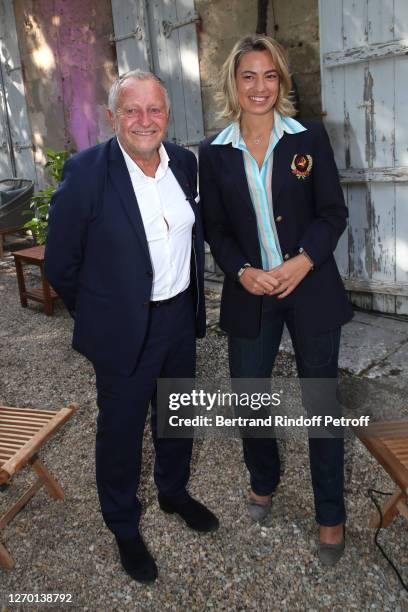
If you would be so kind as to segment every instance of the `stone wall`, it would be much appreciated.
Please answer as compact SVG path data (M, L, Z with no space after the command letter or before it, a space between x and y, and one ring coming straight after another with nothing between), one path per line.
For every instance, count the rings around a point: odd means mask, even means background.
M110 131L105 114L105 104L110 84L115 75L115 48L108 39L112 31L112 20L110 0L98 0L97 4L92 0L15 0L14 6L27 100L37 164L45 164L45 149L49 147L57 149L80 150L103 140Z
M198 35L205 132L209 135L221 129L225 124L224 120L217 118L218 109L215 100L221 66L237 39L256 30L258 0L195 0L196 8L202 20ZM269 0L268 5L267 33L277 39L287 50L291 68L297 86L300 103L300 116L304 118L320 118L321 108L318 15L318 0Z

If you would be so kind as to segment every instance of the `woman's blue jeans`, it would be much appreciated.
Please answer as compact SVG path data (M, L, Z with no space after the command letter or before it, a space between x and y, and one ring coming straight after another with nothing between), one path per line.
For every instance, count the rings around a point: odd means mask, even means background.
M338 358L341 328L337 328L317 336L312 334L306 329L300 329L295 314L295 307L288 298L279 302L274 298L265 298L260 335L253 340L229 335L229 351L230 373L232 378L250 378L269 379L279 349L284 322L289 330L295 353L298 374L302 382L303 404L309 413L320 414L325 411L336 417L341 416L341 408L337 400L337 388ZM309 456L317 522L321 525L332 526L345 522L344 490L344 439L342 435L325 437L313 437L309 429ZM251 489L258 495L270 495L278 485L280 477L280 464L277 443L274 437L267 438L243 438L243 450L245 463L250 474ZM324 379L324 395L321 394L322 386L314 386L317 379Z

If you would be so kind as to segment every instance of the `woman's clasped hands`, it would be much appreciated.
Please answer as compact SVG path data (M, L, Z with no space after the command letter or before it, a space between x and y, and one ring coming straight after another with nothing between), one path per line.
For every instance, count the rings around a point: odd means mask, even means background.
M300 254L287 261L271 270L267 271L258 268L250 267L245 269L240 278L240 282L246 290L254 295L267 295L271 296L276 295L278 299L282 299L291 294L294 290L311 270L311 265L307 258Z

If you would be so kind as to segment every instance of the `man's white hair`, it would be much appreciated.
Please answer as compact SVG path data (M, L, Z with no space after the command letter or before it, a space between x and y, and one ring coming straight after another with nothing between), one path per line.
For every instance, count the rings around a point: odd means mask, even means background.
M149 80L154 80L161 86L164 92L167 111L170 109L170 103L168 93L165 84L158 76L151 72L138 69L129 71L118 78L114 81L110 89L108 100L108 108L113 114L116 112L118 99L121 87L129 79L133 79L142 81Z

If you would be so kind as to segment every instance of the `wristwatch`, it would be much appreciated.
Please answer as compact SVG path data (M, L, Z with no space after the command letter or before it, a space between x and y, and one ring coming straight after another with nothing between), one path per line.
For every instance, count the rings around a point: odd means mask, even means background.
M245 263L239 270L237 274L237 280L239 281L244 271L248 268L252 267L250 263Z
M311 270L315 269L314 268L314 263L310 256L308 254L304 249L303 247L300 247L298 251L299 254L301 254L307 259L311 266Z

